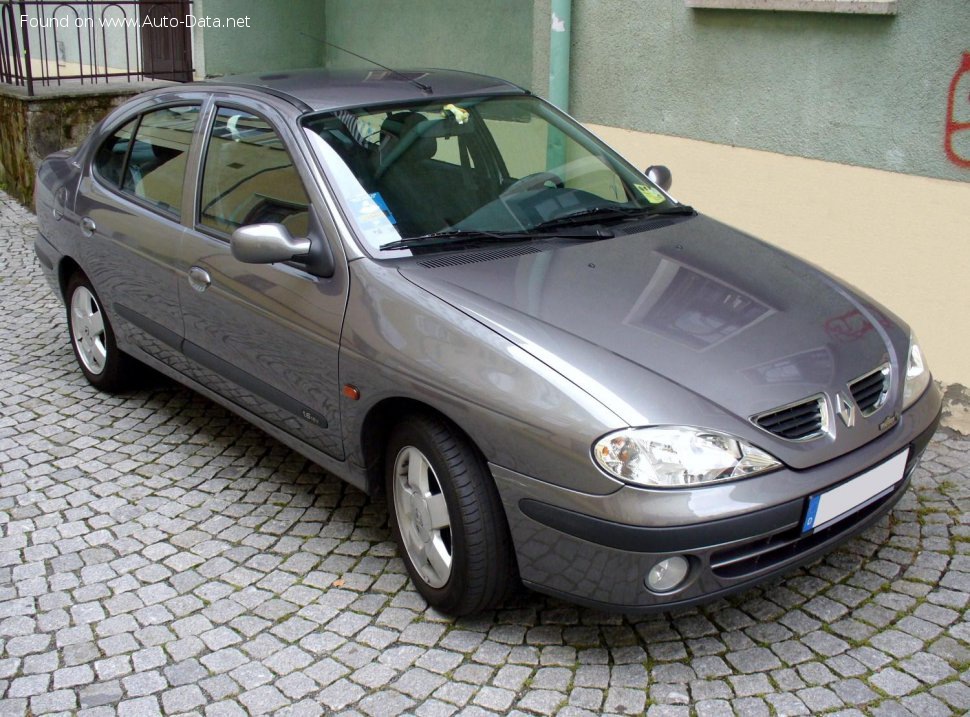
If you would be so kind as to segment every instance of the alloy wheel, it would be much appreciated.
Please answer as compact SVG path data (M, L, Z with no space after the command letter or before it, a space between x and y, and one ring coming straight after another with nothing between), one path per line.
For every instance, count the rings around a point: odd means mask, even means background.
M435 472L426 456L414 446L405 446L399 452L394 463L393 498L401 534L409 559L420 576L429 586L436 589L444 586L451 576L453 553L451 523L445 498Z
M107 351L104 319L101 308L92 292L86 286L78 286L71 297L71 333L80 359L87 370L96 375L103 372L107 359Z

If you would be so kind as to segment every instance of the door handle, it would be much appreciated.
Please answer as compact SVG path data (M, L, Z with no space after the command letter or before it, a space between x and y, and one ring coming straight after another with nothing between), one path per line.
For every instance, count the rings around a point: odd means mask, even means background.
M94 233L96 229L96 225L94 221L89 217L83 217L81 220L80 225L82 233L87 237L91 237Z
M188 272L188 282L193 289L199 292L204 292L211 283L211 278L207 271L197 266L192 266Z

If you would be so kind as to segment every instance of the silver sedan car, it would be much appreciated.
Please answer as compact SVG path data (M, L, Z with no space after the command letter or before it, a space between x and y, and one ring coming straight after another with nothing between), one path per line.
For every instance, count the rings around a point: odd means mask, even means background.
M366 493L386 490L390 523L411 579L430 604L451 615L496 607L519 584L572 601L627 612L672 608L728 594L812 560L884 516L899 499L939 419L941 399L912 331L889 311L817 268L701 214L672 197L666 168L639 171L573 120L525 90L492 77L447 71L308 70L169 87L141 94L109 114L80 147L47 157L39 170L35 203L40 229L35 250L53 289L66 303L70 340L81 371L95 387L112 393L129 387L143 363L216 401Z

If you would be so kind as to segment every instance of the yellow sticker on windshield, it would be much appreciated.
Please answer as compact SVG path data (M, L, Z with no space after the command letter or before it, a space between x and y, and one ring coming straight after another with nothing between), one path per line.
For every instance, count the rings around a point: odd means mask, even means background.
M466 110L453 104L449 103L442 108L442 115L447 118L449 113L453 116L459 125L465 124L468 120L469 116L469 112Z
M634 186L643 196L646 200L652 204L660 204L666 201L666 197L657 189L648 185L642 184L634 184Z

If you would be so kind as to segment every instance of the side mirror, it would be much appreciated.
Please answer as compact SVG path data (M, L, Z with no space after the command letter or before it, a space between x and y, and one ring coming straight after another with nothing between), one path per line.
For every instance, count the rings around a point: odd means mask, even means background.
M646 176L655 184L660 187L665 191L669 191L672 184L672 175L670 170L664 165L652 165L646 169Z
M256 264L266 264L289 261L307 256L310 251L311 243L309 239L294 239L283 224L272 223L243 226L233 232L230 242L231 251L234 257L242 262Z

